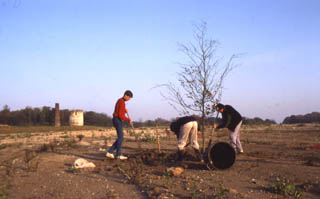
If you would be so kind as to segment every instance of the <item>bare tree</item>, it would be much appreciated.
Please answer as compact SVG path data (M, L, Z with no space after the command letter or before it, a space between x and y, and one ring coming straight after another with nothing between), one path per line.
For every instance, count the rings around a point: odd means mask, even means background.
M200 115L201 119L200 123L202 132L203 148L204 150L205 138L205 118L214 112L214 105L220 101L222 93L224 80L231 70L232 71L237 65L233 62L238 56L234 54L224 64L222 63L223 59L217 56L216 52L219 42L208 38L207 31L207 24L203 22L195 26L194 37L194 41L185 44L181 43L178 44L180 50L187 58L187 63L179 63L180 67L180 71L178 73L178 85L170 82L156 86L165 88L165 92L160 92L164 99L181 114L195 114Z

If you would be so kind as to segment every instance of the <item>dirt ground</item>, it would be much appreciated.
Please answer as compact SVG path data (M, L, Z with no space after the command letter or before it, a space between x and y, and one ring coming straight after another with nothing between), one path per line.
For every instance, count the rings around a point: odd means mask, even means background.
M320 198L320 124L306 125L242 126L241 139L244 149L244 154L237 155L235 163L231 168L224 170L209 170L204 163L198 161L189 145L185 159L181 164L176 161L176 137L164 129L136 129L134 133L139 134L141 149L132 131L126 130L123 153L130 158L124 161L107 159L104 152L116 138L115 130L107 130L67 132L37 133L25 135L0 134L0 198L121 198L215 198L297 198L316 199ZM80 169L72 168L73 162L80 157L96 164L96 168ZM228 136L222 131L214 132L213 142L228 142ZM181 167L185 170L179 176L174 176L168 171L172 167ZM160 136L160 145L158 145L157 136ZM79 142L79 135L83 135L83 139ZM210 128L206 134L210 136ZM201 146L202 139L198 138Z

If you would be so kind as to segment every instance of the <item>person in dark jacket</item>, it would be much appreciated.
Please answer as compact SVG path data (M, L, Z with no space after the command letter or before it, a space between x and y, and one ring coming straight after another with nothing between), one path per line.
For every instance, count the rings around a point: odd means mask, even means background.
M200 161L202 161L202 156L199 149L199 143L198 145L197 135L201 133L197 120L194 116L186 116L184 117L178 118L177 120L171 123L170 128L176 135L178 139L178 160L181 161L185 152L185 147L190 136L190 139L191 145Z
M235 150L238 153L243 153L243 149L240 140L240 130L242 123L242 117L239 112L235 110L232 106L228 105L219 104L216 105L216 110L221 113L222 113L222 125L221 123L218 127L214 124L214 128L227 128L230 132L229 136L231 145Z

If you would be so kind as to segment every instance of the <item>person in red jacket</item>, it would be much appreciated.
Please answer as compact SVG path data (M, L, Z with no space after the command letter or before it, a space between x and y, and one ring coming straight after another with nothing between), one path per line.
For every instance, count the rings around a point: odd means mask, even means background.
M113 120L112 118L113 125L116 129L117 134L118 138L117 139L109 149L107 153L106 152L106 157L109 158L114 159L115 157L113 153L115 149L117 150L116 157L117 158L121 160L123 160L127 159L127 157L123 155L122 156L121 150L123 139L123 121L125 121L129 122L131 126L133 126L133 122L130 118L126 116L127 110L125 104L125 102L130 100L133 96L132 92L130 90L126 90L128 91L125 91L124 96L117 101L113 115Z

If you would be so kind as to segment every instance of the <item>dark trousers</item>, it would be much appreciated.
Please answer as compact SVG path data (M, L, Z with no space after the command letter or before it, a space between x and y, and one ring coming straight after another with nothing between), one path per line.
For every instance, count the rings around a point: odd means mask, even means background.
M122 154L121 151L122 144L123 140L123 131L122 120L121 120L117 117L113 117L112 121L113 123L113 125L116 129L117 134L118 138L117 139L109 149L108 152L111 153L116 149L117 149L117 153L116 156L120 156Z

